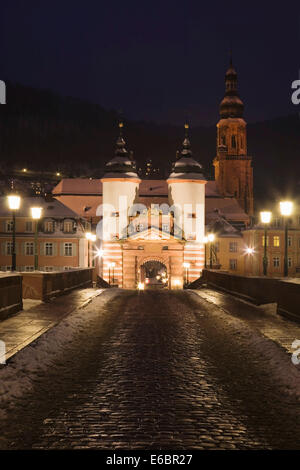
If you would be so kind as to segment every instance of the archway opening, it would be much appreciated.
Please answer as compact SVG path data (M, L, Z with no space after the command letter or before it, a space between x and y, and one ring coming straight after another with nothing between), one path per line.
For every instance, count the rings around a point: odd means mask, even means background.
M144 285L146 289L157 288L167 288L169 283L168 277L167 268L162 262L155 260L150 260L141 265L140 274L141 272L141 281Z

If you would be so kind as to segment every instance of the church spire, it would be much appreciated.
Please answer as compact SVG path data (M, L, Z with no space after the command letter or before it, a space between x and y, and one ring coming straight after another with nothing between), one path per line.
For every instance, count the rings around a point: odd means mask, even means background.
M232 55L230 51L230 57L229 66L226 72L225 77L225 95L220 105L220 114L221 118L230 118L228 117L238 118L243 117L244 105L238 94L238 80L237 73L233 65Z

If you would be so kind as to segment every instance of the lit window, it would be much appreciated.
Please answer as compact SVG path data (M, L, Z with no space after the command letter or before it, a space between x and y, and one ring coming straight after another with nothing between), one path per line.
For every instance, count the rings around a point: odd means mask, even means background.
M273 265L275 268L279 268L280 264L280 258L278 257L273 257Z
M48 256L53 256L53 243L50 242L46 242L45 245L45 255Z
M45 221L44 224L44 228L45 232L53 232L54 230L54 226L53 221Z
M25 242L25 255L34 255L34 243L32 242Z
M64 256L73 256L72 243L64 243Z
M274 236L273 239L273 246L275 247L279 247L280 245L280 237L278 236Z
M263 235L262 237L262 245L264 248L265 244L265 239L264 241L265 237ZM266 245L269 246L269 236L267 236L266 239Z
M69 233L73 232L73 222L71 221L64 221L64 232Z
M237 259L231 259L230 258L229 263L230 270L236 270L237 268Z
M237 252L237 242L230 242L229 245L229 251L232 252Z

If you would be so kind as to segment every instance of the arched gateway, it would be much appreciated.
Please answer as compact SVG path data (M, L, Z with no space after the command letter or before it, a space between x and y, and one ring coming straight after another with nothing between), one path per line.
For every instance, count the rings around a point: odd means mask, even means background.
M168 270L166 265L161 261L153 259L146 261L140 266L139 271L139 278L141 283L147 288L164 288L168 287L169 280L168 275Z

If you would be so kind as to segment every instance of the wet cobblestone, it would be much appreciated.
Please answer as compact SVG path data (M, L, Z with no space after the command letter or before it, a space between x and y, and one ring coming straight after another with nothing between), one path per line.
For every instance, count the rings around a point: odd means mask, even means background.
M5 448L59 449L67 448L120 449L229 449L300 448L300 408L298 399L283 394L273 377L268 362L244 337L231 329L220 310L203 299L194 300L190 293L146 291L132 294L120 292L119 301L108 306L104 324L102 317L86 332L88 345L79 345L81 353L76 357L68 356L65 363L58 368L52 382L45 376L30 399L34 405L20 406L14 417L15 423L7 427ZM97 309L97 298L92 305ZM54 403L50 398L53 392ZM82 334L77 341L83 340Z

